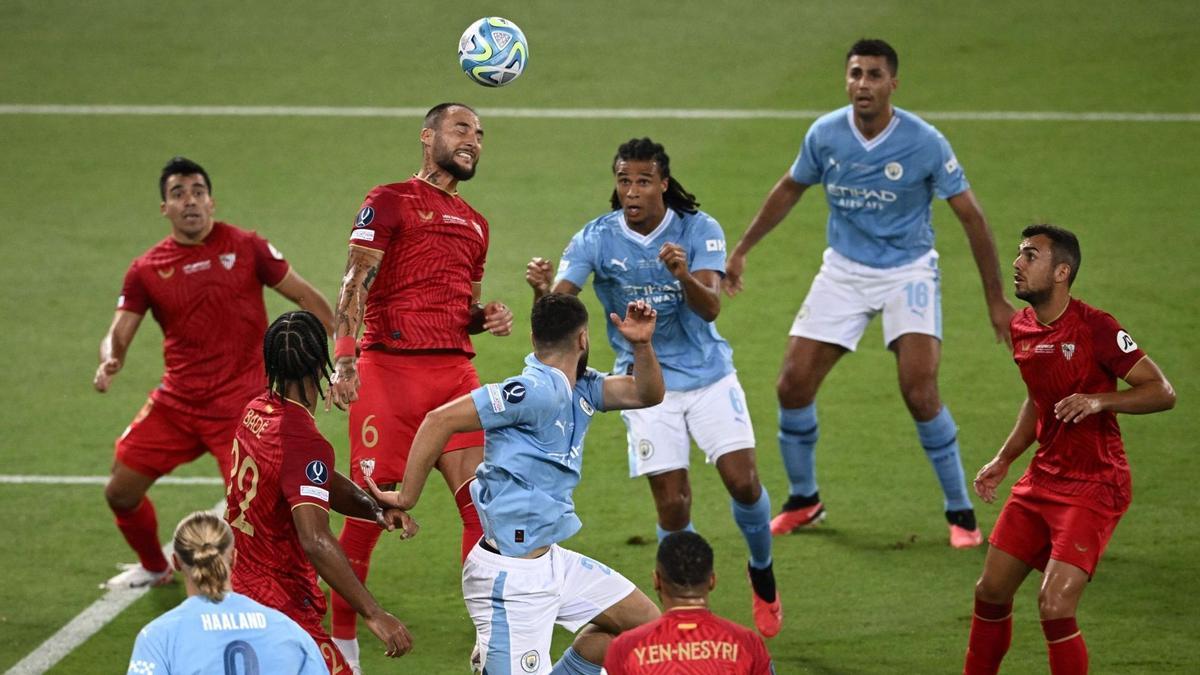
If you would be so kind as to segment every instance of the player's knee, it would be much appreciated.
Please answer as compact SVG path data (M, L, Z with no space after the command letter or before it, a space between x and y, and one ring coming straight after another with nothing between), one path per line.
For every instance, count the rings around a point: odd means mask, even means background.
M110 509L115 512L126 512L135 509L141 501L144 495L129 490L111 481L106 485L104 495L107 503Z
M761 485L756 475L743 475L728 479L725 481L728 492L733 499L743 504L752 504L758 501L761 494Z
M983 602L1002 605L1011 602L1012 598L1006 589L994 583L986 575L980 577L977 581L975 587L975 598Z
M1074 599L1051 589L1042 588L1039 593L1038 602L1040 618L1046 620L1074 616L1076 609Z
M656 495L656 505L659 515L660 524L666 529L674 531L684 528L690 520L691 494L685 491L673 491L667 494Z
M776 386L777 399L782 408L802 408L811 404L815 397L815 389L796 373L785 370L778 378Z
M901 393L908 408L914 419L921 421L927 421L936 416L941 407L940 398L935 380L930 379L918 381L901 383Z

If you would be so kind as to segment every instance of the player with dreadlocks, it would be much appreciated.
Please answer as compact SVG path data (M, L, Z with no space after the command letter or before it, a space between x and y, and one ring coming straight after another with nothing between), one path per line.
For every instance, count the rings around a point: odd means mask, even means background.
M595 275L595 292L608 313L621 313L629 302L646 301L659 312L653 343L662 366L667 392L662 404L649 408L621 412L628 429L630 476L648 476L657 512L659 541L672 532L693 529L690 516L691 494L688 472L690 443L693 438L721 477L731 497L732 516L748 544L753 611L757 628L767 637L776 635L782 626L782 611L773 576L769 497L757 474L753 431L728 344L713 325L721 309L720 285L725 263L725 238L718 221L698 209L698 201L671 175L670 160L662 145L643 137L621 144L613 161L615 188L610 199L613 210L588 223L568 244L554 282L550 260L535 258L527 265L526 279L538 298L548 292L578 294L590 275ZM625 372L633 362L631 345L610 325L608 339L617 357L613 372Z
M388 656L399 656L411 649L412 637L400 620L384 610L356 577L329 527L328 509L376 523L389 531L401 526L403 539L416 534L416 523L396 509L384 509L346 477L333 470L334 450L316 428L314 416L318 399L324 397L321 384L329 382L330 362L325 330L313 313L295 311L283 314L266 331L263 348L268 388L247 406L234 439L226 518L235 533L238 562L231 576L234 590L280 611L299 623L315 640L332 673L350 669L322 625L327 601L317 582L317 574L346 599L386 647Z

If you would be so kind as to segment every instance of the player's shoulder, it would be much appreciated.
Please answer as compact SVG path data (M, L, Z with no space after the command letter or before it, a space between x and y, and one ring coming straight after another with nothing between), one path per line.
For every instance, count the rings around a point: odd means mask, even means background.
M584 224L580 231L585 236L614 232L620 229L622 221L622 211L618 209L601 214Z
M824 134L847 133L851 131L849 120L851 113L851 107L847 105L824 114L818 117L810 126L810 133Z
M911 138L926 141L941 139L943 135L936 127L915 113L899 107L893 107L893 113L899 120L897 130Z
M692 213L677 212L680 219L681 225L685 231L693 231L697 229L710 229L714 227L720 228L720 224L713 216L702 210L697 210Z

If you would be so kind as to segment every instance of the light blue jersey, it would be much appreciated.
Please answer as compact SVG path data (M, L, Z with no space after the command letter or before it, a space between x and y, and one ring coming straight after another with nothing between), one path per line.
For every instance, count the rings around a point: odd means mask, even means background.
M589 368L571 389L566 375L556 368L544 364L530 353L521 375L475 389L471 395L485 432L484 457L470 490L487 538L505 556L522 556L540 547L561 542L577 532L582 525L575 512L572 493L580 480L584 437L595 411L603 411L603 375Z
M243 595L228 591L222 601L217 604L203 595L192 596L145 626L138 635L127 671L129 675L162 675L197 674L253 675L282 674L327 675L328 669L314 640L295 622L280 612L262 605Z
M808 130L798 156L791 169L791 179L806 185L823 184L829 208L827 231L829 245L840 254L856 262L876 268L890 268L910 263L929 251L934 245L931 198L948 199L970 188L949 144L938 130L913 114L895 107L892 120L885 130L868 141L855 126L850 105L820 117Z
M681 284L658 258L659 248L668 241L681 246L687 251L689 271L712 270L724 275L726 243L722 229L715 219L704 213L681 214L669 208L662 222L651 232L644 236L628 228L621 210L608 213L588 223L573 238L563 254L556 280L566 280L583 289L590 274L595 274L595 292L606 312L624 316L628 302L644 300L659 312L653 342L667 389L673 391L693 390L710 384L733 372L732 351L713 323L704 320L687 306ZM625 339L610 322L606 321L609 342L617 356L613 373L627 373L633 362L632 350Z

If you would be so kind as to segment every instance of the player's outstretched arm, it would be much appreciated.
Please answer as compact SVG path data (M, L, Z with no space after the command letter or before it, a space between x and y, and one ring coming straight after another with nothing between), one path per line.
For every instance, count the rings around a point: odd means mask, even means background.
M1147 414L1168 410L1174 407L1176 400L1175 391L1155 362L1147 356L1139 360L1123 379L1131 388L1119 391L1094 394L1073 394L1058 402L1055 407L1055 416L1064 422L1077 423L1091 415L1103 411L1127 414Z
M660 365L653 348L652 339L656 324L657 312L644 300L628 303L626 315L623 319L614 313L610 314L610 319L632 348L634 359L632 376L610 376L605 378L603 384L605 410L637 409L656 405L662 401L666 393Z
M554 284L553 260L534 256L527 264L525 278L532 290L534 302L550 292L574 295L578 295L582 289L570 281L563 279Z
M99 346L99 364L93 379L93 387L102 394L107 391L114 376L121 370L129 347L143 319L143 315L123 310L117 310L109 329Z
M331 383L329 400L343 410L356 399L359 383L356 367L356 340L363 321L368 292L379 270L383 256L383 251L351 245L349 249L348 260L339 295L334 317L335 364Z
M334 327L334 320L333 311L324 295L317 290L312 284L299 275L292 266L280 282L273 287L275 291L294 303L302 309L315 315L321 322L328 334L333 335Z
M292 509L292 516L300 542L309 560L320 575L332 589L342 596L359 615L363 616L371 630L386 645L388 657L399 657L412 648L412 637L407 628L395 617L383 609L355 575L348 560L329 528L327 511L317 505L304 503Z
M1010 322L1016 311L1010 302L1006 299L1000 279L999 263L993 235L980 206L972 191L969 189L947 199L948 203L963 227L981 278L986 302L997 342L1004 342L1011 350Z
M729 296L735 295L743 289L743 275L747 255L753 247L781 222L800 199L809 185L796 182L789 173L785 173L772 188L760 209L734 248L726 263L726 274L721 284Z
M380 528L392 531L400 526L402 539L412 538L417 532L420 526L406 513L395 508L384 509L363 489L338 472L334 471L330 481L330 508L342 515L375 522Z
M688 307L707 322L716 321L720 311L721 275L713 270L698 270L694 273L689 270L687 252L683 247L671 242L666 242L661 247L658 256L660 260L680 283Z
M995 457L981 468L974 479L974 487L977 494L986 502L990 503L995 500L996 489L1006 476L1010 466L1036 439L1037 412L1034 403L1027 397L1021 406L1013 429Z

